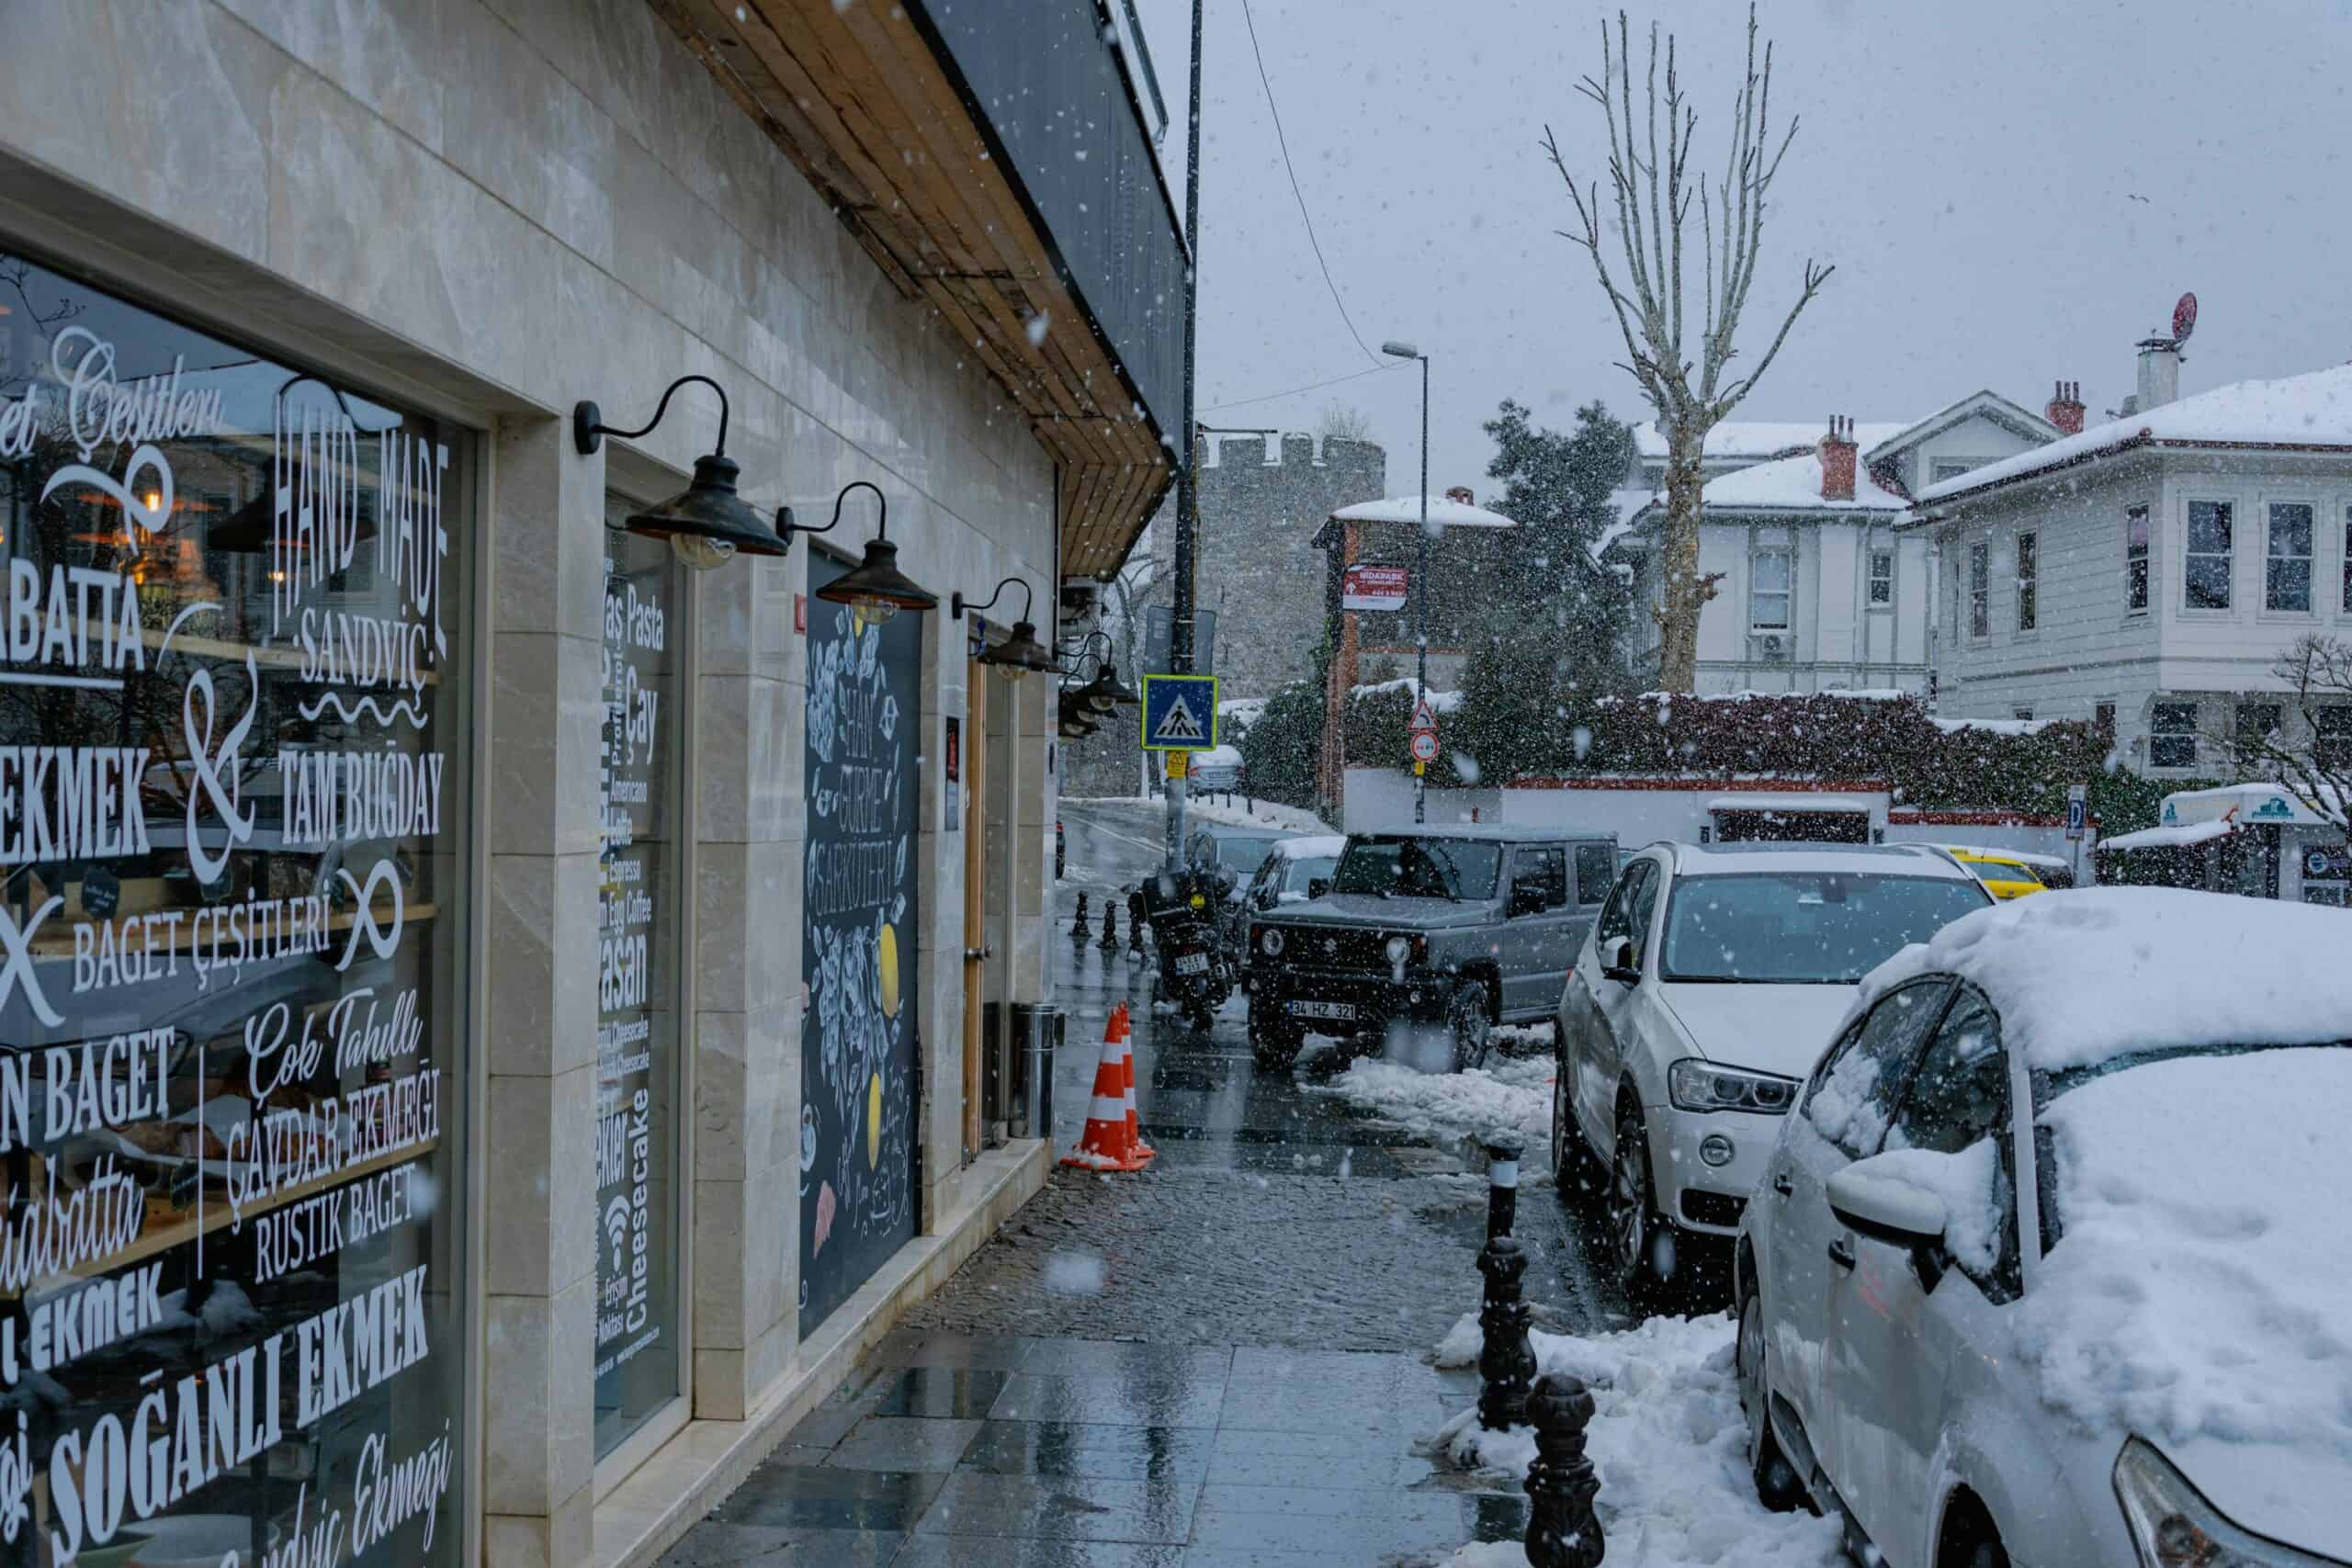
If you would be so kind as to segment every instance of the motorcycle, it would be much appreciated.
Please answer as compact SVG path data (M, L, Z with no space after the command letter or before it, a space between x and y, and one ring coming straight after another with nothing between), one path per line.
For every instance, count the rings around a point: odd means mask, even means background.
M1190 872L1178 875L1164 874L1147 879L1142 887L1146 917L1159 957L1153 987L1153 1001L1173 1001L1195 1032L1207 1032L1215 1013L1231 995L1237 983L1237 963L1225 945L1215 917L1215 901L1222 893L1208 877Z

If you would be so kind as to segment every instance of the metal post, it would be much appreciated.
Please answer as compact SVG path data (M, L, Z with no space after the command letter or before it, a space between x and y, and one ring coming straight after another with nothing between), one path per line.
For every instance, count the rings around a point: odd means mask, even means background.
M1075 922L1070 932L1074 945L1083 945L1091 936L1088 906L1088 895L1082 890L1078 894Z
M1525 1423L1530 1391L1537 1368L1528 1332L1532 1313L1522 1298L1522 1278L1529 1260L1520 1244L1508 1233L1514 1220L1521 1145L1506 1138L1496 1138L1484 1145L1489 1163L1490 1193L1487 1242L1476 1263L1487 1283L1480 1315L1482 1344L1479 1367L1483 1385L1478 1408L1481 1427L1493 1431Z
M1426 355L1419 356L1422 372L1419 531L1417 551L1415 609L1417 652L1417 704L1428 702L1428 663L1427 607L1430 534L1428 525L1430 392L1429 388L1429 360ZM1415 777L1415 823L1424 823L1426 816L1426 768L1417 766Z
M1184 447L1178 475L1170 660L1177 674L1193 672L1198 436L1195 428L1197 284L1204 1L1193 0L1185 229L1187 257L1184 310L1182 434ZM1184 830L1186 778L1170 776L1165 780L1167 801L1166 864L1172 874L1181 869Z
M1593 1507L1599 1486L1595 1469L1586 1455L1586 1431L1597 1404L1580 1380L1555 1371L1537 1380L1529 1404L1538 1454L1523 1483L1532 1503L1524 1550L1531 1568L1599 1568L1605 1557L1605 1536Z

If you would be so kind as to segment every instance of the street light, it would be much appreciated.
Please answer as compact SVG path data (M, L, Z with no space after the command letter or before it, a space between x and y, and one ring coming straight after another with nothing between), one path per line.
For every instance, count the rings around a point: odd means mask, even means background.
M1429 359L1411 343L1392 340L1383 343L1382 352L1390 356L1419 361L1421 371L1421 471L1419 502L1419 525L1414 580L1414 612L1417 651L1416 705L1428 701L1426 612L1429 540ZM1415 823L1425 821L1426 769L1417 761L1415 791Z

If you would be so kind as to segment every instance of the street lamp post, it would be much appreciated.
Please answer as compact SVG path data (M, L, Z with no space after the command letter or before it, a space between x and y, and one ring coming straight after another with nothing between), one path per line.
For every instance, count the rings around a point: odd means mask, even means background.
M1417 652L1416 705L1428 701L1427 592L1429 563L1429 358L1409 343L1392 340L1383 344L1381 352L1393 356L1419 361L1421 372L1421 414L1419 525L1414 577L1414 613ZM1416 761L1415 823L1425 822L1426 768Z

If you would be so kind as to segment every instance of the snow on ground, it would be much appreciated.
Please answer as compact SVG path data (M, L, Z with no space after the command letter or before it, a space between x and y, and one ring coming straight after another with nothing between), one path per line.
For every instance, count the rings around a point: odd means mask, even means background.
M1654 1568L1828 1568L1843 1562L1836 1523L1809 1515L1769 1513L1757 1500L1747 1465L1746 1433L1734 1362L1735 1325L1729 1314L1689 1318L1656 1317L1631 1330L1589 1337L1530 1334L1541 1371L1582 1378L1598 1406L1586 1436L1600 1483L1597 1508L1607 1540L1608 1560ZM1436 1436L1435 1447L1458 1466L1522 1478L1536 1455L1532 1427L1484 1432L1474 1407L1451 1419ZM1482 1343L1475 1314L1465 1314L1436 1348L1439 1366L1474 1365ZM1506 1543L1465 1546L1443 1568L1524 1568L1524 1548Z
M1185 807L1188 824L1207 823L1258 827L1272 831L1329 835L1331 829L1309 810L1259 799L1252 805L1244 805L1245 795L1238 790L1232 792L1231 804L1226 804L1226 791L1219 790L1214 796L1188 794ZM1128 796L1064 796L1065 801L1085 804L1110 802L1164 809L1164 797L1154 795Z
M1548 1055L1522 1060L1490 1055L1488 1066L1457 1073L1421 1070L1392 1061L1360 1058L1327 1084L1312 1086L1393 1122L1446 1142L1508 1132L1522 1140L1529 1158L1548 1147L1555 1063Z

